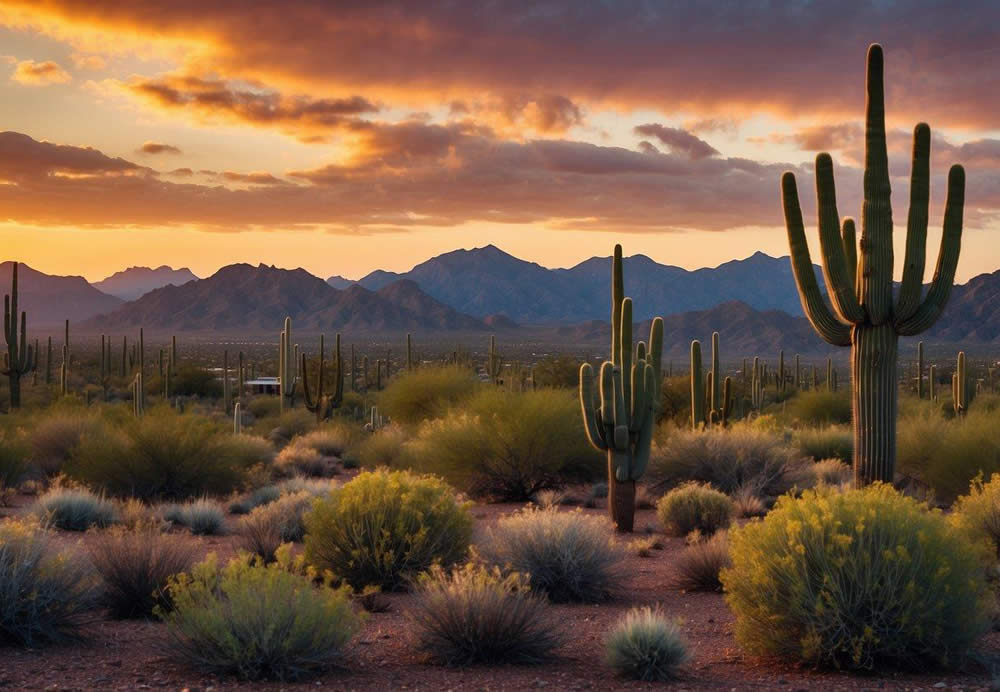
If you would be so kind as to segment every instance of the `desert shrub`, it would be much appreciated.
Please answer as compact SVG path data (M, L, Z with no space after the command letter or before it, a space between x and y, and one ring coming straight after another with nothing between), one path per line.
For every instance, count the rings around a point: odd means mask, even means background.
M281 407L281 403L279 397L269 395L253 396L247 403L247 408L255 419L268 418L276 418L280 415Z
M107 500L83 488L55 487L38 499L34 508L35 514L42 520L62 530L84 531L92 527L105 528L116 521L115 506Z
M570 392L552 389L515 393L493 388L482 391L465 404L463 413L424 423L411 445L411 463L415 469L440 475L452 484L473 496L503 501L527 501L538 491L562 486L568 482L594 479L606 468L600 453L593 449L587 441L580 425L579 404Z
M262 447L245 436L234 436L216 424L200 416L178 414L167 408L158 408L137 419L133 419L113 430L100 435L84 436L67 467L69 475L116 496L133 496L143 499L181 499L208 494L226 494L241 485L251 467L261 462L259 455L266 453Z
M276 485L283 495L292 494L304 491L315 497L316 496L325 495L338 486L338 482L332 479L312 478L308 478L300 476L295 476L281 481Z
M15 491L26 477L29 468L28 459L28 448L19 440L12 435L0 433L0 504L4 501L7 493Z
M407 579L427 569L436 561L447 566L465 557L469 548L474 522L466 507L457 501L451 488L438 478L418 476L407 472L379 470L362 474L316 501L306 519L305 549L308 562L319 569L328 569L357 589L370 585L391 589L403 588Z
M343 421L337 421L325 424L296 441L301 445L314 450L325 456L342 457L346 451L361 440L363 431L360 427Z
M723 492L730 493L745 487L753 488L756 494L774 496L783 494L794 485L803 463L801 456L775 435L740 424L727 429L701 431L677 430L664 445L657 445L651 457L649 471L651 478L663 485L673 485L686 480L709 483Z
M470 398L480 386L469 370L453 366L422 367L411 372L404 372L394 377L389 385L379 396L380 409L394 421L407 424L440 417L453 407Z
M738 640L748 651L793 659L816 665L868 670L880 666L916 668L957 662L985 628L986 591L977 548L939 512L931 510L882 483L861 490L839 491L826 487L805 491L800 499L785 495L764 519L729 532L733 566L721 572L727 601L737 618L734 631Z
M550 615L545 597L531 591L528 579L525 575L514 573L503 575L498 567L489 568L471 563L448 572L437 565L419 578L415 590L415 598L407 615L416 628L418 649L437 662L450 665L480 663L539 663L551 657L553 650L561 641L556 623Z
M169 528L164 522L162 518L157 516L149 506L135 498L130 498L123 500L113 500L117 525L129 530L147 529L161 531Z
M405 443L411 438L406 429L397 424L390 424L371 434L360 442L356 449L356 454L358 461L363 468L370 469L385 467L396 469L406 468L409 464L408 450Z
M215 372L189 365L181 365L171 376L170 392L172 396L196 396L206 398L219 398L222 394L222 384L218 379Z
M220 535L225 533L225 514L219 503L205 498L178 505L171 505L164 509L164 519L174 524L185 527L194 535Z
M579 376L580 362L576 357L565 355L559 355L542 359L532 368L532 377L535 387L542 387L559 388L575 390L579 384Z
M236 499L231 502L229 506L229 512L232 514L237 514L241 515L250 513L254 509L260 506L268 504L275 501L281 496L282 492L281 488L276 485L268 485L256 489L244 496Z
M279 500L256 508L246 517L240 521L239 534L242 548L261 557L267 562L273 561L281 544L302 541L305 533L304 518L316 496L305 489L296 493L283 495Z
M270 440L280 447L287 444L296 437L303 436L316 426L315 416L303 408L289 410L279 415L276 421L265 420L259 423L258 427L268 424L274 424L270 430L268 436Z
M719 531L709 538L696 541L687 546L676 559L675 564L676 574L672 584L676 588L688 591L722 591L722 584L720 578L721 570L732 565L726 531Z
M849 464L853 461L853 433L848 427L827 426L820 428L805 428L798 431L796 437L798 448L802 455L817 461L827 459L836 459Z
M734 505L736 516L742 518L762 516L766 513L767 508L764 502L754 490L753 488L739 488L730 496Z
M836 424L849 424L852 419L852 410L849 387L836 392L830 392L824 389L812 391L800 391L784 403L784 416L803 426L824 426Z
M587 515L580 511L560 512L555 509L536 509L530 507L501 519L487 531L487 539L483 552L484 556L495 564L507 566L514 571L529 575L532 588L545 593L554 602L597 602L614 596L620 583L624 552L614 541L610 522L607 518Z
M637 556L643 558L648 558L653 556L654 546L658 544L658 539L654 536L634 539L627 544L628 551Z
M935 412L927 409L920 414L899 419L897 435L897 473L916 480L930 487L939 502L950 503L967 491L972 480L979 476L988 477L1000 471L1000 426L996 426L996 415L972 409L963 417L947 420Z
M852 483L854 478L854 473L852 467L835 458L831 459L824 459L813 464L810 468L814 475L817 484L824 484L834 486L841 486Z
M262 437L245 433L237 436L229 436L225 443L227 450L231 454L235 467L242 469L253 469L257 467L268 467L275 457L274 446L270 441Z
M89 562L69 553L56 553L50 546L48 534L35 524L8 520L0 523L0 641L31 647L70 640L79 637L81 627L96 604L99 589Z
M671 421L679 425L686 426L690 424L691 388L689 374L664 377L660 390L660 399L659 416L660 420Z
M287 446L279 452L275 460L275 470L280 474L288 476L293 475L302 475L316 477L322 477L330 474L331 466L327 459L313 448L305 446L297 441Z
M733 503L728 496L706 484L688 482L670 491L660 499L657 505L657 515L668 533L675 536L684 536L696 530L704 534L711 534L730 525L734 511Z
M140 618L153 616L154 607L170 608L166 590L168 578L189 569L194 560L194 547L175 536L166 536L151 528L135 530L114 530L95 536L89 545L90 558L103 582L101 602L115 618Z
M85 412L78 411L72 412L67 411L44 416L32 430L29 437L33 462L40 472L49 477L59 474L70 459L74 449L86 434L99 433L101 428L100 422L93 416Z
M556 490L542 490L535 494L532 499L535 504L543 508L556 507L568 503L569 497L565 492Z
M985 484L982 477L978 477L971 483L968 494L958 498L954 504L951 516L952 522L966 532L972 540L987 546L992 556L1000 557L1000 474L995 474Z
M645 681L667 681L676 677L680 666L687 662L689 656L686 643L676 622L669 621L659 610L646 607L632 609L615 626L606 641L606 655L609 665L625 677Z
M291 558L291 551L283 547L274 563L265 566L259 559L242 554L220 569L213 554L190 571L169 579L168 592L174 608L169 612L157 611L167 624L169 652L177 659L209 673L232 674L247 680L264 679L295 680L340 664L343 648L360 626L360 620L351 608L348 590L314 585L315 574Z

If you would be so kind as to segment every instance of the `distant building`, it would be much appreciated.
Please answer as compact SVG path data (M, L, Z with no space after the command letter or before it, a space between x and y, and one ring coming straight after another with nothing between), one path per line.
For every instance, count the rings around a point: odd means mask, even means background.
M280 377L258 377L254 379L245 381L245 385L251 394L271 394L278 395L280 387Z

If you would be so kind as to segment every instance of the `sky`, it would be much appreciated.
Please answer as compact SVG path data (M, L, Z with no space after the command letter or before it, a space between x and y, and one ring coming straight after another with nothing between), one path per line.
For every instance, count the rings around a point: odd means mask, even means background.
M552 267L569 266L623 243L625 252L688 268L711 266L755 253L788 254L778 188L782 171L796 172L811 244L816 248L813 161L821 150L833 154L841 216L859 215L864 137L864 64L867 45L879 41L886 52L886 111L896 230L897 276L901 273L913 126L930 123L932 190L927 272L935 265L948 166L962 162L967 172L965 227L958 280L1000 268L1000 59L1000 4L992 0L961 2L762 2L720 3L569 0L546 2L332 2L328 0L0 0L0 260L17 259L45 272L99 279L130 265L188 267L203 277L232 262L261 263L357 279L375 268L403 271L438 253L493 244L519 257Z

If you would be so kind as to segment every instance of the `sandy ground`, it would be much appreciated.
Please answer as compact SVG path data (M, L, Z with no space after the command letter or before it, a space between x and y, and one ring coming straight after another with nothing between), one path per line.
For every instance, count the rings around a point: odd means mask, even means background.
M664 538L665 548L644 559L630 553L627 559L627 575L620 599L599 605L553 605L555 620L563 626L566 640L554 661L540 666L446 667L428 664L415 655L405 615L408 597L405 593L389 595L391 611L372 615L348 649L343 668L298 684L248 683L200 674L168 659L162 649L164 626L157 622L119 622L98 617L88 626L83 643L32 650L10 647L0 648L0 688L60 690L109 689L174 689L205 690L249 686L267 690L322 687L343 690L515 690L546 688L557 690L604 690L661 688L666 686L619 679L603 662L603 639L617 619L632 606L659 604L668 616L680 618L693 655L681 678L668 686L674 689L989 689L991 677L982 666L956 672L919 675L882 673L868 677L808 670L779 662L744 656L731 635L733 618L719 593L684 593L671 588L674 558L684 546L682 538ZM481 529L519 507L515 505L478 505L473 510ZM232 537L192 538L204 553L215 552L224 557L234 552ZM1000 661L1000 635L993 633L981 640L980 653L987 658ZM658 525L653 510L637 512L636 529ZM64 545L84 547L87 536L61 532L58 541ZM13 507L0 510L0 515L24 513L32 499L19 496ZM583 511L602 514L603 508Z

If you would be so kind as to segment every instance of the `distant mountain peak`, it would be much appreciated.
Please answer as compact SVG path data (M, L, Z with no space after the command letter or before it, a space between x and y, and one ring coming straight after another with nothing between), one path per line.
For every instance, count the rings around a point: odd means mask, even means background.
M143 266L133 266L115 273L101 281L94 283L94 287L105 293L118 297L124 300L133 300L153 290L169 285L179 285L199 279L188 267L174 269L166 264L155 268Z

